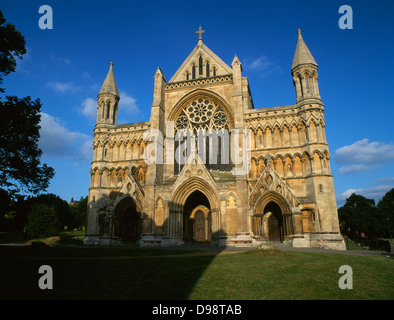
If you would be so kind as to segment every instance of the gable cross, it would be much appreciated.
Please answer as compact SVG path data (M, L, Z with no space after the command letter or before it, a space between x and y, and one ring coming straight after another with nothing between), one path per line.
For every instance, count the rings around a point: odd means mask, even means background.
M202 27L200 26L198 31L195 33L199 35L199 39L197 40L202 41L202 34L205 33L205 30L202 30Z

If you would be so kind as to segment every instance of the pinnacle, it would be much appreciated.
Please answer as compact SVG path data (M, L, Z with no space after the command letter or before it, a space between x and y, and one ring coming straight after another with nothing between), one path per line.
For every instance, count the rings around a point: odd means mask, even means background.
M317 66L316 62L303 39L300 28L299 30L298 28L298 39L295 53L292 66L292 69L299 65L304 64L313 64Z
M119 94L117 86L115 80L113 70L113 62L111 62L110 65L110 67L105 80L100 90L99 94L112 94L117 96L118 98L119 96Z

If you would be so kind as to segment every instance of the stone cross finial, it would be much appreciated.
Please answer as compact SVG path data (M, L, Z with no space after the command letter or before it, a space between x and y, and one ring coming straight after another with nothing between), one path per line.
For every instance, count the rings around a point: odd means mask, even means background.
M202 30L202 27L200 26L198 31L195 33L199 35L199 40L198 38L199 42L202 41L202 34L205 33L205 30Z

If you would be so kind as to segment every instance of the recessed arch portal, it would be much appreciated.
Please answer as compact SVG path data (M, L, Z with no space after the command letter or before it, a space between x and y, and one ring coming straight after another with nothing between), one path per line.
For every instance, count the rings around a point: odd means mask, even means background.
M141 216L138 207L132 197L124 197L116 206L114 212L113 220L114 236L123 242L137 242L141 234Z
M219 225L218 221L219 213L217 196L213 189L207 182L200 178L196 177L193 177L183 182L176 190L171 198L170 205L170 237L175 238L181 238L185 241L210 242L215 232L219 231Z
M208 201L210 209L218 209L218 199L216 194L212 187L204 180L198 177L191 177L182 183L174 192L171 198L171 210L183 212L184 206L188 198L193 192L197 190L204 194Z
M262 240L277 241L283 241L287 237L293 235L293 227L291 211L290 207L286 199L278 193L273 191L263 193L256 202L255 213L251 218L252 233L254 237Z

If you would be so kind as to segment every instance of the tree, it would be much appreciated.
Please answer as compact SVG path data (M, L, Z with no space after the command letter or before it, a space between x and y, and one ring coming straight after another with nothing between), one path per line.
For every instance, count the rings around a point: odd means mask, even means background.
M8 189L11 194L16 194L22 191L35 194L48 188L50 179L54 177L54 169L44 164L40 166L40 158L43 152L38 148L39 132L40 113L41 105L39 99L32 101L30 97L19 99L16 97L7 97L7 102L0 101L0 188Z
M387 237L391 237L393 236L394 226L394 188L393 188L385 194L383 198L378 202L378 207L382 210L385 221L386 221Z
M80 228L84 226L86 226L87 203L88 197L81 197L79 201L74 203L70 204L71 213L73 217L75 224L74 228L75 227Z
M361 195L357 195L353 193L350 197L346 199L346 203L342 207L338 209L338 214L342 233L351 237L357 236L361 236L362 233L369 237L382 237L385 233L385 221L383 212L379 208L375 206L375 201L372 199L367 199Z
M5 24L6 21L0 9L0 86L3 81L3 77L14 71L16 67L16 62L15 57L22 59L22 55L26 53L24 36L22 35L20 31L16 30L15 26L9 23ZM0 92L5 92L4 88L0 88Z
M28 215L26 230L27 237L31 239L32 238L43 238L51 236L58 234L59 230L59 221L55 209L39 202L38 204L33 205L31 211Z
M40 191L47 189L50 180L54 175L54 169L45 164L41 165L40 160L42 153L38 146L38 141L40 136L39 129L41 104L39 99L32 101L31 97L27 97L20 99L14 96L7 96L4 102L0 97L0 188L8 192L13 197L21 192L26 192L36 194ZM0 10L0 85L3 81L3 77L11 72L15 71L16 63L15 57L22 58L22 55L26 53L24 36L11 24L5 24L5 20ZM0 92L5 92L4 88L0 88Z
M30 197L25 201L30 202L31 207L35 204L43 204L54 209L59 222L59 226L62 228L69 226L73 224L73 218L67 201L64 200L60 197L54 194L51 193L47 194L41 194L35 197Z

